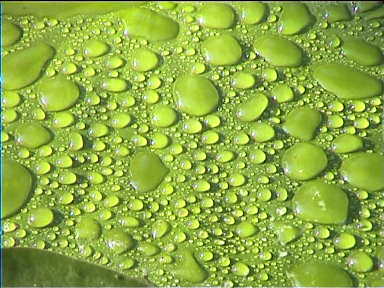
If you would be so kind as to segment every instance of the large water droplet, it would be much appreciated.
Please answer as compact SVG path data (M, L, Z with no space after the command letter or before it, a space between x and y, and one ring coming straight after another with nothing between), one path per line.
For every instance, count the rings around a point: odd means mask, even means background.
M317 180L303 184L298 190L297 190L292 200L294 213L299 217L307 221L324 224L340 224L346 221L348 214L348 197L342 190L335 185L331 184L327 184Z
M3 89L10 90L19 89L28 86L37 80L40 76L47 62L54 56L55 50L50 46L42 42L38 42L30 47L7 55L3 59Z
M186 113L196 116L202 116L212 112L217 108L219 100L219 95L216 89L209 80L201 76L185 75L178 78L175 84L174 89L174 95L176 103L180 110Z

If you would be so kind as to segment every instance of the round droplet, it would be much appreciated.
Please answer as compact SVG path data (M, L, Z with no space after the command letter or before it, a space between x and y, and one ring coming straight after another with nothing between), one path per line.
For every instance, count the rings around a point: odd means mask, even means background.
M152 70L157 67L159 63L159 59L157 55L151 50L147 48L139 48L134 51L132 55L132 60L131 65L133 70L140 72L144 72Z
M7 108L11 108L15 107L19 105L21 101L21 97L20 97L19 93L18 93L14 91L4 91L2 97L2 103L3 107Z
M30 192L32 188L32 176L30 172L23 166L15 161L4 158L3 163L2 196L2 205L1 216L2 218L7 217L18 211L24 204L28 198Z
M359 188L371 191L379 190L384 188L384 156L376 153L365 153L361 152L354 155L343 161L340 168L340 172L343 178L352 185Z
M54 114L52 121L53 123L53 127L58 128L64 128L70 126L75 122L75 118L73 114L70 112L65 111L63 112L59 112Z
M249 159L251 162L252 163L259 164L263 163L266 159L266 154L261 150L257 149L252 151L249 153Z
M38 88L39 96L39 100L40 104L45 111L61 111L67 109L71 107L75 104L78 99L80 95L80 91L77 85L72 81L67 79L62 76L58 76L58 77L47 79L41 82Z
M100 40L92 39L90 40L89 40L84 44L84 48L83 52L86 57L90 57L93 58L101 56L105 54L109 51L109 45L104 42Z
M308 107L301 107L294 110L289 113L283 126L284 131L288 133L293 136L306 141L311 140L314 136L316 130L320 124L321 120L321 114L317 111Z
M182 127L183 131L189 134L195 134L201 132L202 128L202 125L200 121L196 119L191 118L183 122L183 126Z
M245 277L249 274L250 270L248 266L246 264L239 262L238 262L233 265L231 270L234 274L238 276Z
M168 146L170 142L169 137L166 135L162 133L157 132L155 133L154 133L151 139L151 146L156 149L162 149Z
M154 189L163 181L164 177L168 174L169 170L164 165L159 157L155 153L147 152L137 152L131 160L130 167L131 183L134 188L139 192L146 192Z
M87 217L83 217L76 226L75 229L75 233L76 237L80 239L91 240L95 240L99 238L101 234L101 227L99 223L95 220L92 218Z
M332 146L332 150L337 153L348 153L353 152L359 150L363 147L363 143L362 139L358 136L354 135L341 135L337 137L333 140Z
M111 70L117 69L121 67L125 64L125 61L122 57L118 56L114 55L116 56L112 56L106 59L106 67Z
M294 94L293 91L288 85L284 84L281 84L276 86L272 89L271 93L273 97L278 103L282 103L290 101L294 98Z
M250 134L253 139L257 142L261 143L262 142L266 142L274 138L275 134L275 131L273 127L267 123L253 123L250 129Z
M129 86L127 81L123 79L117 78L109 78L104 80L103 80L101 84L101 88L109 92L113 92L115 93L122 92L127 90Z
M161 104L154 106L152 113L151 119L151 123L157 127L163 127L161 128L172 126L177 120L177 115L175 111L169 106Z
M59 183L66 185L70 185L76 183L77 179L77 175L72 172L68 171L64 171L59 174Z
M194 116L202 116L208 114L212 112L217 108L219 101L219 95L216 89L209 80L203 77L199 76L186 75L177 79L174 88L174 96L178 107L181 111Z
M131 235L118 229L112 229L105 234L104 238L107 246L113 253L117 254L121 254L133 248L135 244L135 243Z
M355 239L354 235L345 232L341 232L333 241L335 246L340 249L350 249L354 247L356 243L356 239Z
M233 9L229 5L222 3L206 3L199 13L197 17L198 22L203 26L211 28L222 29L230 28L234 24L235 16Z
M130 114L123 112L117 112L112 115L110 119L110 123L111 127L116 128L123 128L127 126L131 123L132 119L130 115Z
M32 227L37 228L41 228L45 227L49 225L53 222L54 218L54 214L52 210L48 208L35 208L30 211L28 218L28 224Z
M256 120L261 116L268 106L268 99L265 95L261 93L257 93L256 95L252 96L246 101L240 104L237 108L236 115L239 120L248 122Z
M237 225L235 230L238 236L242 238L247 238L252 236L256 234L258 230L252 223L245 221L244 221Z
M299 217L307 221L324 224L341 224L345 222L347 218L349 201L347 196L344 191L337 187L336 185L324 183L318 180L314 180L304 184L297 190L292 200L294 213Z
M236 187L241 186L245 183L246 179L243 174L237 173L235 173L231 175L230 176L228 180L228 181L230 185Z
M106 136L109 132L108 126L105 125L101 123L92 123L88 131L88 135L92 137L98 138L101 137Z
M244 72L237 72L233 75L232 79L231 84L234 88L245 89L247 89L253 87L256 81L255 82L255 78L252 74Z
M302 62L303 55L301 49L295 44L291 41L281 37L273 36L264 36L257 39L254 43L254 47L257 53L264 58L271 64L275 66L289 67L293 67L300 66Z
M15 134L15 139L16 143L27 148L34 149L48 143L52 140L52 136L49 130L43 126L37 123L31 123L27 124L23 124L17 127Z
M259 23L265 18L267 10L265 3L255 2L239 2L240 8L240 19L242 23L247 24L257 24Z
M282 168L284 169L284 173L293 179L298 180L307 180L312 178L316 176L323 171L326 167L328 162L327 157L325 153L322 148L313 144L309 143L298 143L293 146L287 150L284 154L282 158Z
M347 259L347 263L350 268L354 271L363 273L368 272L372 270L374 266L374 263L371 257L366 253L362 251L354 251Z
M233 36L226 34L221 35L209 37L201 44L201 50L204 57L209 64L223 66L228 65L232 65L237 63L241 60L242 54L242 49L237 40Z

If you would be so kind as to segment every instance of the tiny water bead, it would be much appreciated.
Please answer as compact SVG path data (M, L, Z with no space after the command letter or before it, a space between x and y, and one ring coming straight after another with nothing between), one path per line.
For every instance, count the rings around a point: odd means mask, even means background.
M321 120L321 113L308 107L302 107L294 110L289 113L283 125L283 129L288 133L293 136L305 141L311 140L314 136L315 131L319 127Z
M22 88L28 86L36 81L40 76L48 61L52 59L56 51L49 45L42 42L38 42L27 48L4 56L2 60L3 78L3 88L6 90L13 90Z
M281 164L285 174L291 178L297 180L308 180L316 176L322 172L326 167L328 163L327 157L323 149L316 145L309 143L304 142L296 144L287 150L284 154L282 158Z
M267 97L262 93L257 93L256 95L252 96L238 106L236 111L236 115L239 120L247 122L253 121L258 119L268 107L269 101Z
M235 15L233 9L228 5L224 3L206 3L203 7L199 12L197 19L200 25L211 28L222 29L230 28L234 23L235 19Z
M15 133L15 142L20 145L29 149L34 149L39 147L50 142L53 138L51 132L45 127L37 123L33 123L26 124L22 124L17 127Z
M16 161L5 158L2 163L4 171L3 173L2 188L2 203L1 218L7 217L13 214L19 210L23 206L27 200L32 189L32 176L30 172L23 166Z
M36 208L31 210L28 217L28 223L31 227L38 228L43 228L51 224L54 220L54 215L53 211L49 208Z
M304 184L297 190L292 200L294 213L299 217L307 221L324 224L341 224L345 222L348 216L349 204L347 195L339 188L336 185L324 183L318 180L314 180Z
M201 48L202 54L207 62L212 65L219 66L233 65L237 63L241 60L242 54L242 49L237 39L230 35L226 34L221 34L223 35L209 37L201 43Z
M131 160L130 167L131 185L139 192L147 192L155 189L163 180L169 171L156 154L149 152L137 152Z
M99 57L106 54L109 50L110 49L108 44L103 41L95 39L89 39L84 45L83 52L84 56L88 57L93 58Z
M211 82L207 79L200 76L186 75L178 78L175 83L174 90L174 97L177 105L180 110L185 113L195 116L202 116L210 113L214 111L217 107L219 103L219 96L218 92Z
M131 64L133 70L140 72L144 72L152 70L157 67L159 63L159 59L157 55L152 51L149 49L145 48L141 48L135 50L132 55L132 59Z
M341 176L348 182L352 185L361 189L372 191L380 190L384 188L384 156L376 153L371 153L359 152L361 153L354 154L350 157L343 161L340 170Z
M152 111L151 122L154 126L163 128L171 126L176 123L177 119L177 115L175 111L170 106L161 104L159 104L154 107Z
M77 84L61 76L49 79L45 79L40 83L39 88L39 100L40 104L45 111L61 111L69 108L74 105L80 96L80 92Z
M264 36L257 39L256 40L253 45L257 54L264 58L271 64L274 66L290 67L294 67L302 65L302 59L303 57L301 48L300 48L290 40L281 37L275 36Z
M382 93L383 86L381 81L374 77L366 73L342 64L323 64L313 67L313 76L321 85L324 88L328 91L333 93L340 98L345 99L354 99L367 98L379 95Z
M18 42L22 35L22 31L20 27L17 25L8 20L4 19L2 25L2 36L3 34L2 41L2 46L6 46L4 47L10 46ZM6 31L6 33L3 32Z

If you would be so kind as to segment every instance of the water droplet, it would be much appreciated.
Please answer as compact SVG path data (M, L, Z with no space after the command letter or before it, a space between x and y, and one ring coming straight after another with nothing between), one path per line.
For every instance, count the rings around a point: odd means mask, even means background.
M209 64L222 66L227 65L232 65L237 63L241 60L242 54L242 49L237 40L232 36L225 34L218 36L213 36L206 39L201 45L201 50L204 57Z
M2 183L3 183L2 198L2 213L1 217L3 218L11 215L20 209L24 204L28 198L32 188L32 176L28 170L23 166L15 161L5 158L3 161L3 167L4 171Z
M284 173L293 179L298 180L307 180L312 178L316 176L323 171L326 167L328 162L327 157L324 151L319 146L309 143L298 143L293 146L287 150L284 154L282 158L282 168L284 169Z
M186 75L177 79L174 89L174 96L178 107L181 111L194 116L202 116L208 114L212 112L217 108L219 101L219 97L218 93L216 89L209 80L203 77L199 76Z
M31 227L38 228L42 228L47 226L54 222L54 214L52 210L48 208L43 207L41 208L36 208L31 210L28 217L28 223Z
M162 182L164 178L168 173L169 170L164 165L160 159L156 154L149 152L137 152L131 160L130 167L131 183L134 188L139 192L147 192L154 189Z
M39 41L30 47L4 56L2 63L3 75L3 88L6 90L11 90L23 88L35 82L40 76L48 61L53 58L55 51L52 47Z
M273 36L265 36L257 39L254 43L254 47L257 53L267 60L271 64L275 66L286 66L291 67L300 66L303 58L301 49L293 42L287 39L281 37Z
M384 177L382 177L384 174L384 156L376 153L366 153L362 152L353 155L342 162L340 169L341 176L348 182L352 185L359 188L371 191L379 190L384 188Z

